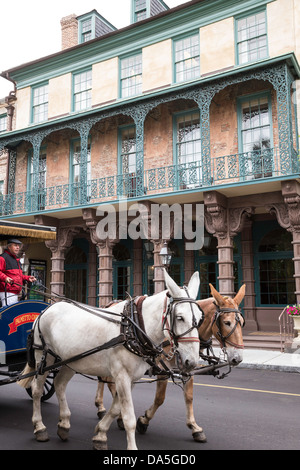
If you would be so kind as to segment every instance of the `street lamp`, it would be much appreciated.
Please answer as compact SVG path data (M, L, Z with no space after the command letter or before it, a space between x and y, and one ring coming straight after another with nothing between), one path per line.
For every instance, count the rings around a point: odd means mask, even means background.
M160 257L162 266L168 270L169 267L171 263L172 255L168 248L168 245L166 241L164 241L164 244L160 251L159 255Z

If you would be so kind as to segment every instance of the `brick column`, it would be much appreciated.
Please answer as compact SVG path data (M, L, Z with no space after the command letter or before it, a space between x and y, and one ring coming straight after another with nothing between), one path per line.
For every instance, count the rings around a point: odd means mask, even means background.
M57 234L57 240L45 241L46 247L50 249L52 253L51 262L52 263L51 270L51 281L50 283L51 293L60 295L64 295L65 281L65 272L64 267L65 257L65 253L68 248L71 247L74 236L79 233L79 229L73 227L68 228L58 229Z
M154 246L154 252L153 250L154 258L154 280L153 278L154 286L154 292L155 294L165 290L165 286L163 270L160 257L159 254L164 244L164 240L151 240Z
M245 220L253 213L253 209L250 207L229 208L227 198L221 194L215 191L204 193L205 215L205 225L208 232L214 235L217 239L218 243L219 287L219 291L221 295L226 295L232 297L235 295L234 288L234 271L233 248L233 242L234 236L242 230Z
M97 278L96 273L98 261L97 250L96 252L96 247L90 240L89 247L89 274L88 278L89 282L88 287L88 304L94 306L98 305L97 304Z
M98 266L99 274L99 306L104 307L113 300L113 248L117 240L112 240L107 239L97 243L99 251L99 256L98 254L99 262Z
M113 258L113 246L120 240L116 239L112 240L107 238L102 240L97 235L97 225L100 219L98 216L97 218L95 209L87 208L82 210L83 217L89 230L91 241L97 246L98 256L99 285L98 288L99 306L103 307L113 300L113 268L112 264Z

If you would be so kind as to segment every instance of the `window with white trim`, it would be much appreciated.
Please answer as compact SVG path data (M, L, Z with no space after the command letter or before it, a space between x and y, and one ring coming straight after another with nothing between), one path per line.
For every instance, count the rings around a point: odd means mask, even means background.
M237 60L239 65L263 59L268 56L266 12L262 11L236 20L237 53Z
M37 123L45 121L48 119L48 83L32 88L32 123Z
M91 108L92 100L92 70L87 70L73 75L73 111L79 111Z
M199 33L180 39L174 41L174 56L175 82L181 82L191 80L196 78L200 76L200 56Z
M120 70L121 78L120 76L121 86L120 84L121 92L121 97L124 98L137 95L142 93L142 54L140 53L135 55L134 55L121 59L120 66Z

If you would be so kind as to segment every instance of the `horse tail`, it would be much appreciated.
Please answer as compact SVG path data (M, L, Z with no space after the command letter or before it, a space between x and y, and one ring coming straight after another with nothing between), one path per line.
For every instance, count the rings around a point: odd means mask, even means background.
M27 363L22 373L21 372L21 377L22 375L32 374L32 375L30 377L26 377L23 379L18 380L17 383L20 387L25 388L29 388L34 377L34 373L33 375L32 373L35 371L35 368L31 366Z

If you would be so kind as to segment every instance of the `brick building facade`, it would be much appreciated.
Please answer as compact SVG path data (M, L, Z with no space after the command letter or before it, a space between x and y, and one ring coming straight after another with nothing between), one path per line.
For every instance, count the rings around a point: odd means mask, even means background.
M0 209L3 218L57 226L58 241L27 248L28 258L47 260L47 284L52 290L94 305L103 305L115 297L124 297L126 290L133 295L150 294L163 288L159 252L164 242L163 237L147 240L98 239L96 227L101 218L96 210L111 202L119 211L119 204L140 202L149 209L156 204L203 204L205 217L205 244L200 250L187 251L185 238L167 240L173 255L170 271L178 283L186 282L195 269L200 270L202 298L209 296L209 281L223 294L232 295L244 281L246 292L243 308L248 331L277 331L279 314L285 305L300 300L300 256L298 128L297 118L299 77L299 29L300 7L292 0L193 0L170 10L163 1L139 2L132 0L132 25L118 30L95 10L80 16L71 15L62 19L62 52L6 71L1 75L16 82L16 92L7 103L0 103L0 119L9 107L13 115L0 135L0 148L4 164L0 168L3 187Z

